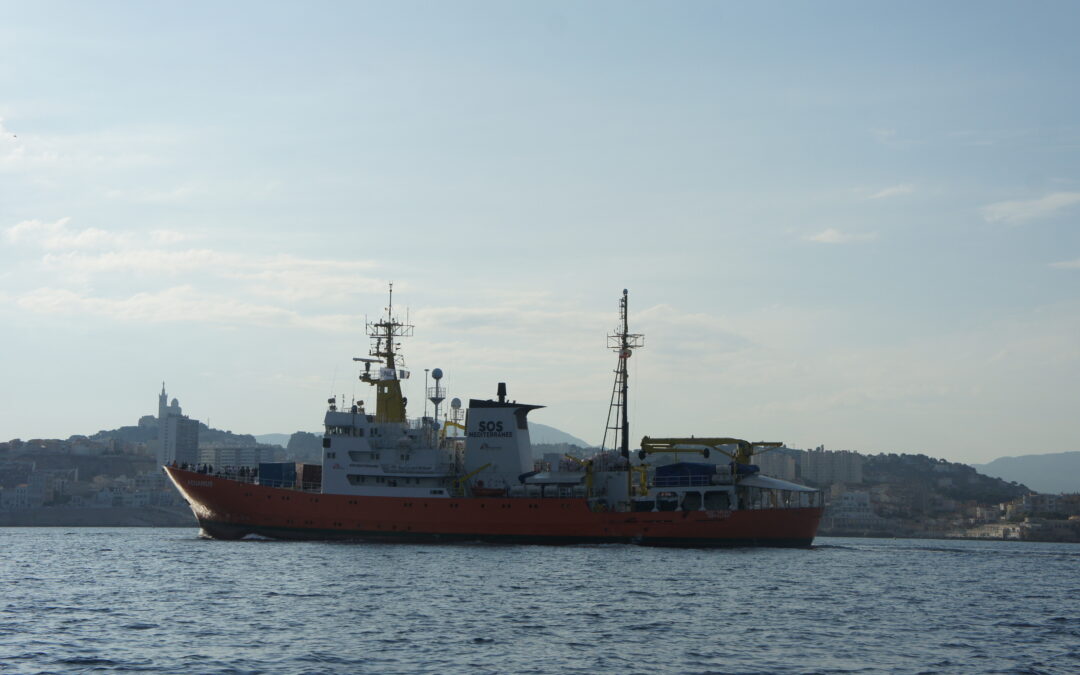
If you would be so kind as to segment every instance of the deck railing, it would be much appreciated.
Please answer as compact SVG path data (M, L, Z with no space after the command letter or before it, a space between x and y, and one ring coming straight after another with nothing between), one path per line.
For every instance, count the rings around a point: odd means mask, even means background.
M277 480L264 477L260 478L254 470L243 471L239 468L227 467L210 471L201 468L189 468L197 473L213 477L217 477L242 483L267 487L294 489L309 492L321 492L321 482L300 482L295 479L289 480Z
M676 475L672 476L654 476L651 487L661 488L662 487L682 487L707 486L711 484L710 479L712 475Z

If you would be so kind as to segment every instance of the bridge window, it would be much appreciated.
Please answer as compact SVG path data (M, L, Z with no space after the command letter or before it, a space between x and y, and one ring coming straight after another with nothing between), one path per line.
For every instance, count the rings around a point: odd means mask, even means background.
M726 510L730 509L730 497L727 491L706 491L704 499L704 506L706 510Z

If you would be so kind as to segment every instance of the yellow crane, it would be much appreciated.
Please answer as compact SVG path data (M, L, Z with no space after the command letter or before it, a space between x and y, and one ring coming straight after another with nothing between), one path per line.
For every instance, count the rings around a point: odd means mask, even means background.
M463 495L463 488L466 482L472 477L491 466L491 463L488 463L459 478L454 479L453 486L455 494Z
M466 427L458 422L450 421L445 421L443 426L440 432L440 438L445 440L448 427L455 427L465 432Z
M707 458L713 450L729 457L736 462L742 464L750 464L752 456L783 446L783 442L750 442L742 439L730 438L660 438L654 439L647 436L642 438L639 458L643 460L648 454L661 453L698 452ZM728 452L720 446L736 445L735 453Z
M593 479L593 460L584 460L569 454L564 454L565 458L574 462L583 467L586 475L585 479L586 493L586 497L588 498L592 496Z

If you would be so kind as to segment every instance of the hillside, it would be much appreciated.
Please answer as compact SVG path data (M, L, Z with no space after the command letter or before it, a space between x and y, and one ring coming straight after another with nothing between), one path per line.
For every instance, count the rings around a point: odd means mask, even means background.
M36 471L57 471L77 469L80 480L88 480L97 475L113 477L120 476L132 477L140 473L152 472L158 469L154 458L148 455L132 454L86 455L77 455L46 448L40 448L27 444L18 449L12 450L4 457L14 462L33 462Z
M144 415L138 426L126 426L109 430L101 430L87 438L92 441L101 442L112 440L124 443L134 444L139 443L149 445L156 443L158 436L158 427L156 418ZM200 420L199 425L199 445L236 446L253 446L259 444L255 436L248 434L238 434L231 431L210 428ZM74 440L78 438L73 436L70 440Z
M254 438L258 443L266 445L275 445L284 448L288 446L292 434L271 433L269 434L265 434L255 435Z
M530 440L532 444L555 445L565 444L570 445L575 445L583 448L590 447L589 443L553 427L529 421Z
M1080 493L1080 451L1031 455L1016 457L1002 457L985 464L971 464L980 473L1010 481L1024 483L1036 491L1044 493Z
M298 431L290 436L285 447L289 457L298 461L314 463L321 463L323 451L322 442L322 434Z
M970 466L933 458L920 454L880 454L866 456L863 467L864 482L868 484L890 484L902 488L923 499L934 495L958 502L976 502L980 504L991 505L1006 502L1031 492L1026 485L1009 482L1000 478L983 475Z

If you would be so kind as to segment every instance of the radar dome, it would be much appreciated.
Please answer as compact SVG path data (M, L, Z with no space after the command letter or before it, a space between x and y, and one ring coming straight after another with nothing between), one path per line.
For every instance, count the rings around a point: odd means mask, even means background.
M441 379L443 376L443 371L439 368L434 368L431 374L434 379L437 380Z
M461 408L461 401L460 399L456 397L452 399L451 404L450 403L452 409L457 410Z

